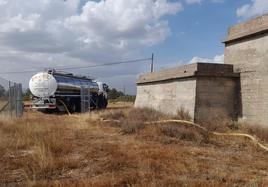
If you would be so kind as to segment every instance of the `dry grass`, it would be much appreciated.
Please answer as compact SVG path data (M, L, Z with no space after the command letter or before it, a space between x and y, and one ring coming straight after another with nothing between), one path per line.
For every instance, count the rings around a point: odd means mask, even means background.
M202 133L197 131L197 130L190 128L188 128L184 126L171 125L168 125L160 127L160 130L161 134L166 135L164 136L170 137L177 138L181 140L193 141L197 143L204 142L206 141L206 137L205 134Z
M239 123L235 121L222 120L211 122L210 123L206 122L207 123L200 123L210 131L225 132L236 132L247 133L255 136L259 139L264 142L268 142L268 127L262 126L256 126L253 124Z
M235 138L228 139L212 137L208 140L207 135L191 127L185 127L174 124L160 125L162 124L146 125L142 122L166 119L170 117L149 109L135 109L98 111L89 115L66 116L46 115L36 113L26 113L24 117L18 120L0 119L0 186L80 186L104 187L109 186L210 186L268 186L268 155L255 147L247 141ZM119 120L124 122L120 123L99 122L99 118ZM218 128L218 130L229 130L233 128L230 124L225 124L223 129L219 128L217 124L215 128L210 124L211 129ZM249 128L243 129L238 125L237 131L248 131ZM254 132L262 132L255 130Z
M268 127L261 127L245 124L239 124L239 129L241 129L241 130L250 134L254 134L255 135L262 140L266 142L268 142Z
M191 121L192 119L190 114L189 111L188 111L183 107L181 106L179 110L177 112L177 116L176 117L182 120L186 120Z

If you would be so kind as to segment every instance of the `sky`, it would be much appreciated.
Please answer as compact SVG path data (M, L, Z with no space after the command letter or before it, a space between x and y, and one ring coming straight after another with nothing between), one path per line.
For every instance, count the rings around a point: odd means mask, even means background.
M34 74L46 68L56 68L86 66L144 58L149 58L153 52L155 56L155 70L172 67L195 62L207 62L224 63L224 46L221 42L227 35L227 30L231 26L268 12L268 0L262 0L103 0L99 1L85 0L0 0L0 77L23 84L24 89L28 87L29 80ZM121 90L125 89L127 94L136 94L136 88L135 83L139 74L150 72L150 61L127 64L84 69L69 69L72 73L90 76L105 82L110 86ZM7 72L34 71L26 73L9 73Z

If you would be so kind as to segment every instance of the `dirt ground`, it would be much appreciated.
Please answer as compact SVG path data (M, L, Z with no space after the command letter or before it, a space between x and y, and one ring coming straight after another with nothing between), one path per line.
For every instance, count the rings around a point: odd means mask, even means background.
M185 127L174 124L166 124L144 125L144 122L167 118L168 117L154 111L133 109L125 106L113 106L106 111L96 111L89 114L66 116L68 115L47 115L35 112L26 112L22 119L11 120L1 117L0 122L0 186L104 186L150 186L245 186L268 186L268 153L258 148L250 142L242 138L211 137L192 127ZM230 127L222 128L213 127L217 130L230 131ZM107 119L115 121L104 121ZM265 135L263 141L266 141Z

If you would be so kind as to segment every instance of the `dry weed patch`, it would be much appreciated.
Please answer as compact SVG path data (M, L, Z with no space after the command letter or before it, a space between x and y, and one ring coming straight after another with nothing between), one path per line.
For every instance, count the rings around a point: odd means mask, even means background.
M125 114L122 110L118 109L120 110L111 110L104 112L101 114L100 115L101 118L106 119L119 120L124 119L125 115Z
M178 138L182 140L194 141L195 142L199 143L205 141L205 138L203 134L194 129L185 127L183 126L171 125L168 125L160 127L160 132L164 135L169 137Z
M268 142L268 128L266 127L261 127L245 124L241 124L239 125L241 130L250 134L252 134L256 136L262 140L263 141Z
M155 124L145 125L144 122L157 121L171 117L149 109L115 109L115 110L94 112L90 115L60 116L35 113L28 113L22 118L14 121L0 119L0 186L90 186L95 187L118 186L133 186L137 187L148 186L235 186L267 186L268 164L267 154L257 149L243 140L234 138L229 140L222 138L214 138L208 142L205 134L192 127L180 126L176 124ZM238 126L237 129L227 124L221 127L219 122L215 128L211 124L210 128L222 131L250 131L258 134L264 132L262 139L266 139L264 131ZM101 122L99 118L121 120L118 124Z
M186 120L191 121L192 119L190 115L189 111L188 111L183 107L181 106L179 110L177 112L177 116L175 117L181 120Z

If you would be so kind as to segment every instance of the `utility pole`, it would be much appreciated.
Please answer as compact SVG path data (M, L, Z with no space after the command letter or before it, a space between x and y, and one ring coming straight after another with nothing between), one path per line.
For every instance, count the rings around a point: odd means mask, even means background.
M153 73L154 69L154 53L152 53L151 64L151 73Z

